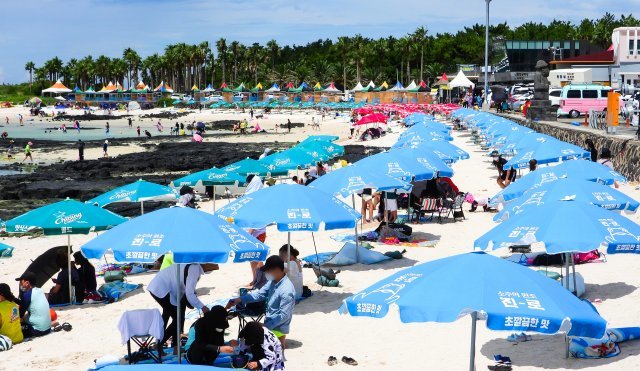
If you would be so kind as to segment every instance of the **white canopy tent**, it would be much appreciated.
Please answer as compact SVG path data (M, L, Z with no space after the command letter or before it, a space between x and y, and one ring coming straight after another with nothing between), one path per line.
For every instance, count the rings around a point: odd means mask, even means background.
M412 80L412 81L409 86L406 87L406 90L413 90L417 89L417 83L416 85L415 80Z
M352 89L351 90L351 91L356 92L362 91L364 88L360 82L358 82L356 86Z
M464 87L470 87L472 88L476 85L468 79L464 74L462 71L459 71L455 78L448 84L449 88Z
M376 86L374 82L372 81L371 80L367 86L367 88L369 88L374 89Z
M66 87L61 81L62 80L58 80L55 84L48 88L43 90L42 91L43 95L44 93L59 94L68 93L72 92L72 90Z

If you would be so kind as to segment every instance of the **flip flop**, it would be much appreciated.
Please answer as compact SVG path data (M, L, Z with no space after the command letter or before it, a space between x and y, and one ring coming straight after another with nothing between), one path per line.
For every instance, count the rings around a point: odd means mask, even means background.
M338 361L336 357L332 356L330 356L327 361L328 365L331 366L338 364Z
M358 362L352 358L344 356L342 358L342 362L348 365L355 366L359 365L358 364Z

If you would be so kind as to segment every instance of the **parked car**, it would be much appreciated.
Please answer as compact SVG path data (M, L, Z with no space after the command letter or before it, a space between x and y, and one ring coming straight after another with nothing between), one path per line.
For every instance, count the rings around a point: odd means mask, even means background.
M560 104L560 97L563 89L551 88L549 90L549 99L551 103L552 108L556 109L559 108Z
M527 93L519 95L516 96L508 99L508 104L510 109L514 111L518 111L522 109L520 108L525 104L528 99L532 99L533 97L533 93L529 92L527 92Z
M557 112L558 116L568 116L572 118L576 118L587 113L591 110L601 111L605 111L607 107L607 95L612 87L594 84L571 84L563 87L560 97L560 104Z

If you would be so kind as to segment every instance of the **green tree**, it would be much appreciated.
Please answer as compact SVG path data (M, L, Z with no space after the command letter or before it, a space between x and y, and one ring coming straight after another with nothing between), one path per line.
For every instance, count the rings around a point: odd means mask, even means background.
M29 92L31 93L32 86L33 82L33 74L36 67L35 68L35 63L31 61L30 61L25 64L25 69L29 74Z

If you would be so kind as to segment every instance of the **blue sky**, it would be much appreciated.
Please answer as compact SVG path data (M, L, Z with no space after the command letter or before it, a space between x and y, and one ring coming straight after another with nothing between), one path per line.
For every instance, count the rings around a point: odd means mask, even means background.
M412 31L419 25L425 25L431 33L456 31L466 25L484 22L484 0L478 0L291 0L32 0L3 2L0 14L0 83L20 82L29 79L23 65L30 59L38 65L56 55L65 61L73 57L77 58L90 54L95 57L102 54L112 57L120 56L126 47L134 47L143 57L156 52L161 52L166 44L179 42L196 43L206 40L213 44L220 37L245 43L260 42L276 39L281 44L303 44L315 40L359 33L367 37L400 36ZM595 18L608 11L617 15L640 9L640 0L613 1L609 0L532 0L528 1L492 0L492 24L505 21L514 26L530 20L546 22L556 18L578 21L585 17Z

